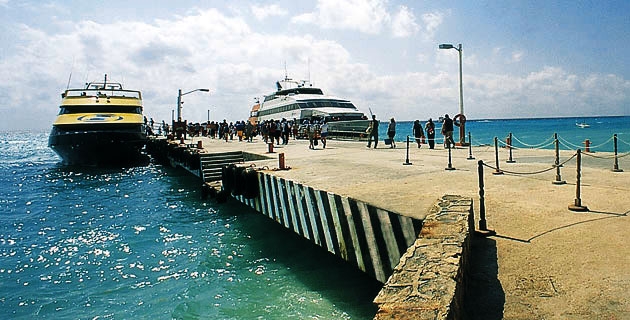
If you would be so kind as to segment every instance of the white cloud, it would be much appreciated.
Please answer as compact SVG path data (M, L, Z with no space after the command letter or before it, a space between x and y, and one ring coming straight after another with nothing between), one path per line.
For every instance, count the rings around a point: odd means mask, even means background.
M397 14L393 17L391 25L392 31L394 37L407 37L418 32L420 28L416 21L414 14L405 6L401 6Z
M386 1L382 0L347 0L343 1L333 0L319 0L314 12L302 14L292 18L292 22L296 23L311 24L315 24L325 29L357 30L369 34L376 34L380 33L383 27L389 22L390 16L386 8Z
M520 62L522 59L524 55L524 52L522 51L516 51L512 52L511 62Z
M382 119L393 116L400 120L432 117L458 109L458 67L456 50L436 50L436 65L423 67L421 72L377 73L382 67L356 61L352 54L340 43L308 35L263 34L253 30L243 18L230 16L213 9L150 23L122 21L109 23L86 21L79 22L68 32L50 33L28 26L20 26L19 45L0 60L3 81L0 85L0 128L9 129L50 126L56 115L60 92L65 88L74 56L73 87L100 78L106 72L113 81L123 81L126 88L143 90L145 113L157 120L169 120L175 105L177 89L211 88L211 94L197 93L185 96L184 117L193 121L204 121L209 108L213 118L237 120L247 116L253 97L273 91L275 81L284 76L283 61L287 60L290 77L306 79L306 65L310 58L311 80L325 92L352 100L364 112L370 107ZM544 67L520 77L504 74L476 74L464 71L464 91L465 107L469 118L533 116L560 116L606 114L627 114L627 105L630 100L630 81L615 75L599 74L576 75L568 73L559 67ZM465 66L477 63L475 55L465 55ZM417 59L423 62L432 58L418 53Z
M444 17L443 13L437 12L433 12L431 13L427 13L423 14L421 18L425 25L424 30L424 35L425 39L432 39L437 28L442 24Z
M257 20L261 21L271 16L284 16L288 15L288 11L284 8L283 8L276 4L272 4L264 6L252 5L251 10Z

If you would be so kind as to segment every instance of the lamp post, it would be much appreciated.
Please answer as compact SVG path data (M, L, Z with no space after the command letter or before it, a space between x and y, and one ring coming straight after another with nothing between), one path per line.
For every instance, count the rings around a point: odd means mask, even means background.
M181 122L182 120L181 115L182 103L182 96L198 91L207 92L209 92L209 89L197 89L183 93L181 89L180 88L178 92L177 107L177 116L178 122Z
M459 55L459 75L460 97L459 102L460 107L459 114L464 115L463 100L463 93L462 70L462 44L460 44L456 47L451 44L440 44L438 49L454 49L458 51ZM461 121L460 128L459 132L460 140L459 144L463 146L467 145L466 144L465 135L465 121Z

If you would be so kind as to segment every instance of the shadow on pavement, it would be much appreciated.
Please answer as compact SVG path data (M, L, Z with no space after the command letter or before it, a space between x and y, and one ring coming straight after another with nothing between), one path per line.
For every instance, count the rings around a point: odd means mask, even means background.
M498 278L498 268L496 240L490 238L476 237L472 237L471 248L470 265L468 279L468 284L464 299L464 306L469 319L482 319L487 320L498 319L502 319L503 315L505 300L505 293L501 284Z

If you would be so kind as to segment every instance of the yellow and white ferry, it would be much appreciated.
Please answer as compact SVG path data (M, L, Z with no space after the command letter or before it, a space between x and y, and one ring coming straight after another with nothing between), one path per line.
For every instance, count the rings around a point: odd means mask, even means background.
M142 99L141 92L133 90L124 90L120 83L107 82L107 74L103 82L97 82L87 83L85 89L69 89L62 93L62 100L59 113L54 123L49 139L49 145L62 159L65 164L93 165L104 164L112 164L132 162L141 158L141 151L146 141L146 134L144 125Z

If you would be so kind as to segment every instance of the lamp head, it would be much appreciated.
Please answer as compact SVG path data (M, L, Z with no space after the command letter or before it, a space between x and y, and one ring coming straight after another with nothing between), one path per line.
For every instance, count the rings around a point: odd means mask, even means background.
M199 91L208 92L209 92L209 89L199 89Z
M451 44L440 44L439 47L439 49L452 49L455 47Z

